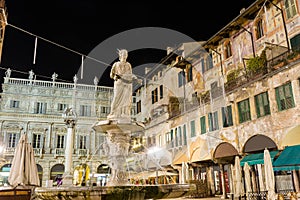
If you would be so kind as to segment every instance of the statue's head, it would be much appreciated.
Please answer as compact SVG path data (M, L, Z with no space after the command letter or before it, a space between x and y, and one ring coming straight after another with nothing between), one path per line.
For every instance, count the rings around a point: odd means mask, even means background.
M118 52L120 60L125 59L126 60L128 56L128 51L125 49L123 49L119 50L118 48Z

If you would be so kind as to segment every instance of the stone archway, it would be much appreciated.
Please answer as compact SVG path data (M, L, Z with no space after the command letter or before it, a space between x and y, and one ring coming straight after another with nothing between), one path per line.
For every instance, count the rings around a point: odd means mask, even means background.
M56 164L51 168L50 175L50 180L56 180L54 179L58 176L62 176L64 172L65 168L66 167L62 164Z

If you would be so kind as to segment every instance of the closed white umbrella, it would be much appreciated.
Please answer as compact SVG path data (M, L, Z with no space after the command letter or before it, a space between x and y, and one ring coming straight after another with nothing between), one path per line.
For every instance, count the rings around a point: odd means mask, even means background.
M28 143L28 139L27 134L22 134L19 141L15 151L15 153L12 161L10 173L8 179L9 184L15 187L19 185L28 186L39 186L40 184L39 178L38 175L38 171L34 156L34 152L32 147L30 143Z
M236 197L240 197L242 193L242 178L241 171L240 160L238 156L235 156L235 163L234 168L235 172L234 181L235 185L234 186L235 190L234 193Z
M273 200L276 199L275 186L275 178L273 169L272 162L269 150L267 149L265 149L264 152L264 164L265 178L266 188L268 192L268 198L269 200Z
M247 161L246 163L245 161L244 168L245 181L246 185L246 193L248 197L248 193L251 192L252 192L251 183L250 171L250 167Z

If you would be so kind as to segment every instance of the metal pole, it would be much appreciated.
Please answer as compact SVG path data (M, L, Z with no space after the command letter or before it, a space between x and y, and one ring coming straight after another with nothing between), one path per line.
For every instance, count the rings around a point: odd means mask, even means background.
M278 9L280 10L283 22L284 30L286 38L287 46L289 52L290 48L288 36L286 25L285 21L284 16L283 10L280 8L270 0L266 0L268 1L274 6Z
M239 25L242 29L249 33L251 38L252 48L253 57L255 57L255 51L254 47L253 34L244 27L240 25Z

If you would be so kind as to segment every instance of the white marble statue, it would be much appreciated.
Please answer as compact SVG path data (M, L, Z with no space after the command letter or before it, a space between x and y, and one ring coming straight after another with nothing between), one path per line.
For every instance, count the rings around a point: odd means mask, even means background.
M126 49L120 49L122 50L118 50L119 56L119 61L115 62L112 67L111 70L110 74L110 78L114 79L114 90L113 99L111 105L111 113L106 117L110 120L123 121L127 121L131 119L131 114L132 92L132 84L133 80L138 80L139 83L141 81L133 74L132 73L132 68L130 63L126 61L127 57L128 57L128 53Z
M58 76L59 75L54 72L52 75L52 81L55 82Z
M11 70L12 69L8 68L5 73L5 76L8 78L10 78L11 74Z

